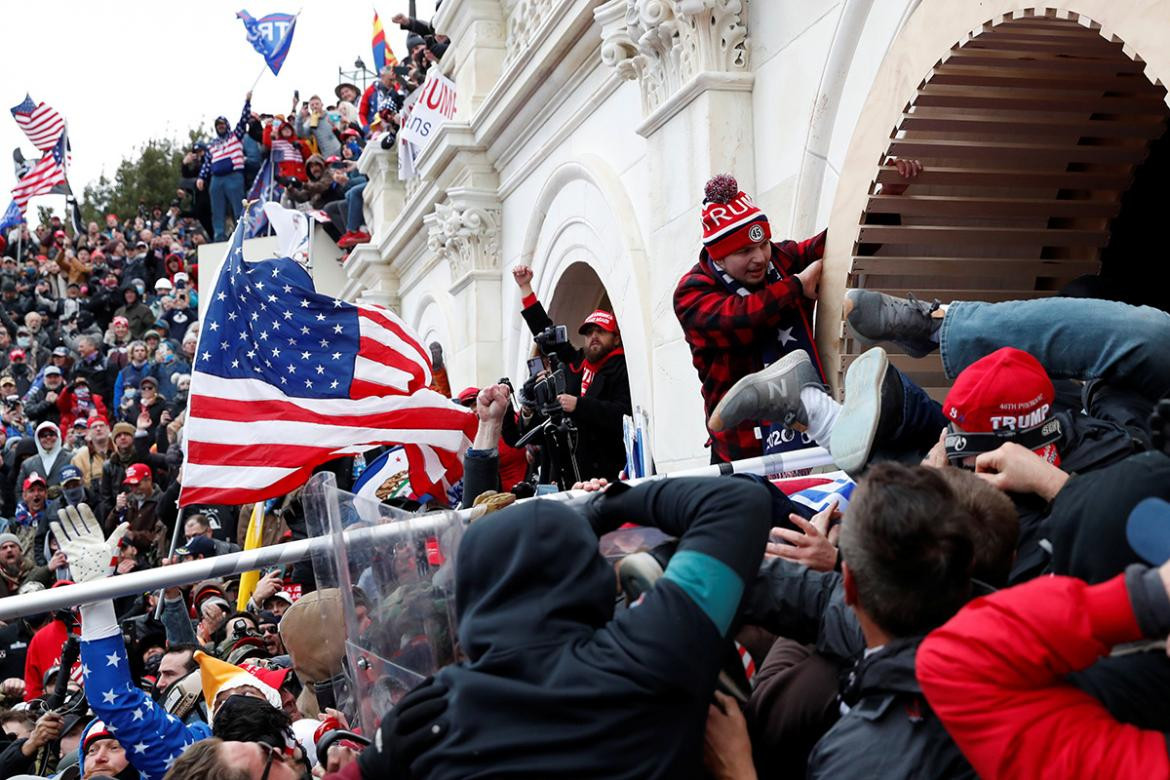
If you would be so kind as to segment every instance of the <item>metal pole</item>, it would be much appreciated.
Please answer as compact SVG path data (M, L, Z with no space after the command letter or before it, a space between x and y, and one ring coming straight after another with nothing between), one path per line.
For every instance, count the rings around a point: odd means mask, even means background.
M333 548L333 537L322 536L140 571L79 584L0 599L0 620L6 621L25 615L39 613L193 583L206 579L225 577L245 571L292 564L318 552L327 552ZM449 513L444 512L418 516L409 520L345 531L343 538L346 545L371 545L392 540L408 534L431 533L446 527L450 522Z
M184 523L182 508L178 506L178 497L175 501L176 507L176 514L175 525L168 555L168 559L173 559L178 545L178 540L179 536L182 531ZM157 602L153 616L155 620L160 620L163 604L164 594L164 590L157 591Z
M100 580L0 599L0 620L7 621L17 617L184 585L206 579L230 576L251 570L294 563L318 552L327 552L333 548L333 538L328 535L110 577ZM815 447L795 452L780 453L723 464L717 464L629 481L634 484L669 478L725 475L743 473L764 475L833 464L832 458L824 448ZM450 525L452 512L435 512L385 524L346 531L342 536L345 546L379 544L407 535L436 532ZM565 491L535 500L569 501L585 495L584 491ZM474 510L464 509L453 513L462 523L471 520Z

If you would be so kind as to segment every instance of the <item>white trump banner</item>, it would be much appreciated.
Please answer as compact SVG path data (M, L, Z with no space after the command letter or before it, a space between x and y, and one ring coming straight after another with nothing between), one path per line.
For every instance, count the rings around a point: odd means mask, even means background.
M414 144L416 156L423 153L443 122L454 117L456 91L455 84L440 73L433 67L425 83L418 90L419 96L413 106L400 131L400 137Z

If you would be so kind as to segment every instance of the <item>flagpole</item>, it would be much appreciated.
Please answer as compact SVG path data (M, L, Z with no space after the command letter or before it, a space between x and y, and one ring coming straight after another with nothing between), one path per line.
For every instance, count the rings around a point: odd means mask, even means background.
M333 548L334 536L321 536L130 573L60 588L56 588L0 599L0 620L9 621L18 617L173 587L177 587L207 579L227 577L248 571L292 564L316 554L329 553ZM457 520L466 523L483 514L482 506L453 512L445 511L412 516L408 519L345 531L340 538L347 548L364 547L385 544L406 536L433 535L449 527ZM764 475L817 466L832 465L832 458L824 448L815 447L795 452L780 453L728 463L712 465L629 481L631 485L671 478L751 473ZM546 500L569 501L587 494L583 491L566 491L526 500Z
M265 196L265 202L272 202L272 196L276 174L276 169L275 164L272 158L272 151L269 149L268 163L269 169L267 189ZM268 220L266 226L266 235L271 236L273 230L271 220Z
M179 534L183 524L182 499L183 484L180 484L180 491L176 501L177 510L174 530L172 536L168 558L173 559L178 545ZM229 247L234 239L235 230L240 230L247 217L247 199L244 198L241 216L234 227L232 236L229 240ZM163 603L165 587L171 586L165 586L158 589L156 607L154 611L154 620L160 619ZM189 392L184 411L184 428L180 430L180 435L183 435L191 404L191 396ZM180 445L184 449L182 462L186 463L185 435L184 440ZM225 252L225 262L227 257Z
M263 76L268 69L267 63L265 63L260 72L254 81L248 92L254 92L255 88L259 81Z

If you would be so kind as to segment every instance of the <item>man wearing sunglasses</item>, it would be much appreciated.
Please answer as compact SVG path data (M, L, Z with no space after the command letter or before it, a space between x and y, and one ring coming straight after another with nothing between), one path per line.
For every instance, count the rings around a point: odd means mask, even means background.
M263 742L224 741L217 738L200 741L185 751L167 774L165 778L189 778L193 780L215 777L247 778L251 780L301 780L306 777L305 767L283 750ZM236 770L236 774L227 774L228 768Z
M258 627L270 656L274 657L288 653L279 632L279 619L270 610L262 610L258 616Z

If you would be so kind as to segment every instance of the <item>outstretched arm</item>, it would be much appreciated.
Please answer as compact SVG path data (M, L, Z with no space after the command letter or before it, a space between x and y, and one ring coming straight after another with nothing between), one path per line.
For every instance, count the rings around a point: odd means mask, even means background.
M706 700L715 676L746 581L759 566L771 521L771 501L766 489L754 482L732 478L678 478L623 489L616 484L585 508L599 534L626 522L656 527L679 539L678 547L662 576L634 608L619 613L597 640L604 652L635 659L645 682L659 688L687 692Z
M249 122L251 118L251 106L250 104L252 93L250 90L246 95L245 102L239 119L233 131L237 139L241 139L245 133Z
M1042 578L974 601L926 638L917 653L916 672L928 701L975 770L983 778L1034 777L1090 778L1101 777L1165 777L1170 771L1165 735L1117 722L1100 701L1064 681L1067 674L1089 667L1116 645L1147 637L1165 637L1170 630L1170 605L1165 584L1170 581L1170 564L1157 570L1134 565L1124 574L1094 587L1068 577Z

